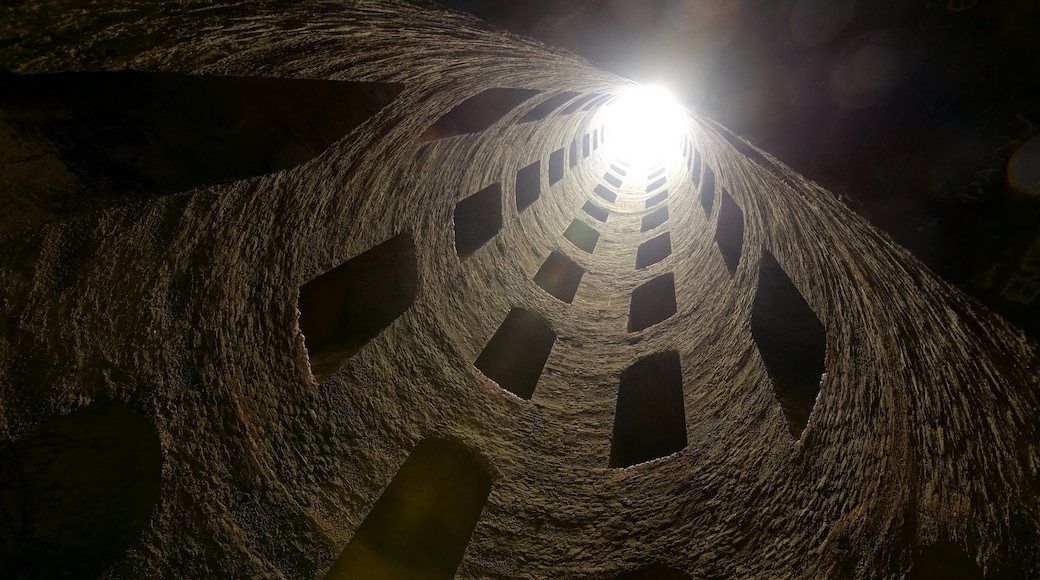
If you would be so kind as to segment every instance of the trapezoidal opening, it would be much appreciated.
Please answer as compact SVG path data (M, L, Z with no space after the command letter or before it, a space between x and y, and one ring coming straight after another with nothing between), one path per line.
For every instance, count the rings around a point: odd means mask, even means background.
M517 209L521 211L533 204L540 196L541 173L540 164L540 160L535 162L517 171L515 192Z
M724 188L721 192L720 206L715 239L731 277L735 272L741 258L744 229L743 212Z
M668 273L651 280L636 288L633 292L631 300L628 330L632 332L639 331L659 323L674 315L677 311L674 278L673 273Z
M563 179L565 172L565 150L560 148L550 154L548 176L550 185L557 183Z
M626 369L621 376L616 408L609 466L614 468L631 466L677 453L687 445L683 383L679 354L673 350L649 356L638 361Z
M571 169L575 168L578 164L579 160L578 151L578 144L577 140L574 140L570 143L568 159L569 157L569 165Z
M711 168L705 166L703 182L701 188L700 201L706 216L710 216L714 202L715 180L715 174Z
M641 269L657 263L669 256L671 253L670 234L666 232L641 244L637 250L636 265L636 269Z
M520 119L520 122L526 122L539 121L543 120L547 117L554 111L568 101L580 94L576 92L563 92L545 99L533 108Z
M598 221L605 223L609 216L609 211L597 205L590 201L587 201L582 208L584 212Z
M667 189L666 189L647 199L645 203L645 208L648 209L663 202L668 198L669 193Z
M580 220L574 219L564 233L564 237L577 247L589 253L593 253L600 235L600 233Z
M492 338L487 344L474 364L482 373L495 382L502 388L524 399L531 398L550 352L556 339L556 334L541 316L521 308L513 308Z
M614 187L619 188L622 186L622 180L608 172L604 174L603 179L609 184Z
M0 447L0 541L0 575L6 578L94 578L123 556L125 550L138 540L160 498L162 451L158 434L150 421L132 412L120 403L96 402L88 406L48 421L18 440Z
M776 396L786 418L793 439L800 439L819 394L822 376L825 371L826 333L824 326L773 256L763 249L759 275L759 282L752 309L751 327L752 335L767 369Z
M326 576L326 580L367 579L396 579L449 580L454 577L491 489L491 478L483 459L457 442L438 439L425 439L417 445L373 506Z
M663 206L653 211L642 218L641 225L641 232L647 232L660 226L668 220L669 215L668 206Z
M417 267L414 244L410 235L402 233L364 252L301 286L299 292L299 326L305 338L312 373L319 383L345 363L369 341L409 308L414 299L417 287Z
M483 132L497 122L523 102L540 92L535 90L512 88L490 88L469 98L456 106L442 116L415 139L415 144L467 134Z
M498 233L502 225L502 197L500 184L494 183L471 195L456 204L453 217L456 249L459 256L464 258L470 256Z
M615 202L617 197L616 193L601 184L597 184L594 191L599 197L611 203Z
M584 273L584 269L574 262L567 256L557 251L553 251L540 268L534 277L534 282L545 291L560 300L568 303L572 302Z

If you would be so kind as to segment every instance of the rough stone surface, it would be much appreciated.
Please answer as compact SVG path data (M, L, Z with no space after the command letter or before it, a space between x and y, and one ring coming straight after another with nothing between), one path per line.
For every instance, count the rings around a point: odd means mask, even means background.
M7 223L0 232L0 438L14 442L47 420L101 400L120 402L154 423L163 451L161 497L139 540L105 572L107 577L322 578L408 455L426 437L455 439L487 460L493 487L457 573L459 578L604 578L656 564L699 578L878 578L904 576L927 547L940 542L960 549L990 577L1040 577L1040 450L1037 351L1007 324L948 285L822 189L757 150L749 157L693 113L689 122L694 149L744 213L743 253L732 276L714 242L718 203L706 218L686 162L667 170L669 219L660 229L640 234L648 181L629 173L612 204L592 192L611 162L594 153L549 186L548 155L595 130L595 110L520 124L521 117L558 91L617 93L628 84L578 59L444 11L392 1L269 3L163 3L110 0L79 9L51 0L0 6L0 35L18 40L0 47L0 70L21 74L129 68L148 71L402 83L398 97L312 161L285 171L70 216L34 214L32 226ZM319 385L312 376L297 311L298 286L403 231L415 239L419 286L412 306ZM826 377L802 438L793 442L748 325L763 247L775 257L827 330ZM607 468L619 376L635 360L671 349L681 356L688 446L677 454L625 469ZM544 316L558 336L530 401L513 396L482 375L472 364L512 307ZM416 144L415 137L468 96L499 86L543 91L481 133ZM457 202L495 182L502 184L503 229L465 260L454 251L452 213ZM675 277L678 313L641 332L626 331L632 289L670 271ZM572 304L543 292L531 279L552 251L563 252L586 271ZM516 171L536 161L543 166L540 198L521 213L515 209ZM641 270L634 269L636 248L664 231L671 232L672 255ZM561 235L576 217L601 233L593 255L577 249ZM604 225L580 210L589 199L612 212Z

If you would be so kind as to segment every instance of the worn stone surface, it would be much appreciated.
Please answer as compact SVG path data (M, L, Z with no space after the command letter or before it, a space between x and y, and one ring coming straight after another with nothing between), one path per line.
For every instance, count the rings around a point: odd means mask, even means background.
M696 150L744 214L743 251L732 277L714 241L718 204L706 218L685 163L667 171L669 219L658 229L640 234L648 179L629 173L614 205L592 193L612 161L590 156L550 187L548 156L595 128L595 111L518 124L518 119L555 92L619 92L627 83L577 59L449 13L393 1L274 3L161 3L112 0L77 9L58 1L9 3L0 9L0 32L16 41L0 48L0 70L17 73L123 69L402 83L397 98L315 159L293 169L69 217L34 215L34 226L5 225L0 252L0 436L15 441L48 419L101 400L117 401L154 423L163 451L161 497L141 538L105 573L112 578L165 577L320 578L325 574L412 449L428 436L455 439L488 460L492 490L458 571L459 578L602 578L656 563L702 578L870 578L903 576L926 547L942 541L960 548L992 577L1040 577L1040 450L1037 352L1007 324L932 275L910 255L818 187L759 152L743 152L694 114L689 128ZM403 231L415 239L419 286L412 306L320 385L312 377L297 311L298 286ZM827 330L826 377L804 433L794 443L751 335L750 317L763 247L775 257ZM619 376L640 357L678 350L682 366L688 446L676 455L626 469L607 468ZM537 312L558 336L531 400L516 398L482 375L472 364L514 306ZM543 90L482 133L416 144L414 138L466 97L496 86ZM503 229L492 240L464 260L455 252L452 223L455 203L495 182L502 184ZM670 271L675 277L678 313L641 332L626 331L632 289ZM560 251L586 270L572 304L560 302L531 280L551 251ZM542 168L541 197L521 213L514 202L516 171L538 160ZM672 255L643 269L634 269L637 246L668 230ZM601 233L592 255L577 249L561 235L576 217ZM580 210L588 199L612 210L605 225Z

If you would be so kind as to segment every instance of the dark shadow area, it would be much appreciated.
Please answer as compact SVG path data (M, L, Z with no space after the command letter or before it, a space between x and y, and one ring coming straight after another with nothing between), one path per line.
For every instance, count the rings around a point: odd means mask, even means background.
M604 180L613 187L620 188L622 184L622 180L619 178L609 173L605 173L603 177Z
M572 302L584 273L583 269L564 254L554 251L546 260L534 277L534 282L547 292L560 300L568 303Z
M676 313L677 309L674 280L674 274L667 273L637 287L633 292L631 300L628 332L640 331L663 321Z
M788 422L791 435L797 440L806 426L818 395L822 376L825 370L826 334L825 328L784 271L770 253L763 250L759 276L759 283L752 310L751 327L752 335L768 371L778 401Z
M573 140L570 145L569 150L569 165L572 169L577 166L579 161L578 150L578 145L577 140Z
M520 119L520 122L526 122L539 121L543 120L558 108L571 99L578 96L578 92L563 92L548 98L544 100L533 108Z
M691 577L685 573L663 565L655 564L616 576L614 580L691 580Z
M563 234L565 238L577 247L589 253L593 253L599 238L599 232L595 230L580 220L574 219Z
M725 189L722 189L720 200L720 207L716 232L716 242L728 269L731 275L735 272L741 256L744 230L743 215L742 211Z
M582 143L583 145L583 157L588 158L591 152L591 139L590 135L586 133L583 137Z
M0 159L9 159L0 166L0 208L5 219L19 215L24 221L34 222L289 169L314 158L392 101L403 88L397 84L249 77L208 76L120 71L21 75L0 73L0 126L11 133L11 141L0 145Z
M589 201L583 205L583 211L598 221L605 223L609 216L609 211L596 205L593 202Z
M700 187L700 183L702 167L701 157L700 152L695 150L694 153L693 166L691 175L691 179L696 186Z
M0 446L0 574L5 578L95 578L116 561L138 540L160 498L162 451L158 435L151 422L127 409L121 403L98 402L48 421L20 439Z
M710 216L714 202L715 184L715 175L712 169L708 167L704 167L703 181L701 187L700 201L706 216Z
M457 253L460 257L467 257L471 255L497 234L502 225L502 213L501 188L500 184L495 183L458 202L454 211L454 220L455 242Z
M914 559L914 563L905 577L905 580L982 580L984 577L980 568L974 560L969 557L962 547L950 542L938 542L928 546Z
M599 129L597 129L593 131L593 148L594 150L598 150L599 146Z
M610 165L610 169L619 175L623 177L627 175L627 171L621 167L615 164L611 164L613 165Z
M641 225L641 232L645 232L658 227L665 223L669 217L668 206L663 206L653 211L642 218Z
M389 240L378 245L308 282L300 287L298 308L300 312L299 326L305 337L312 373L320 383L412 305L417 288L417 266L413 239L407 234L399 234Z
M681 367L678 352L668 351L643 358L626 369L621 376L615 415L609 466L615 468L626 467L666 456L678 452L687 446L687 441Z
M607 94L600 97L592 101L591 101L582 108L582 112L587 112L611 99L614 95Z
M601 96L597 93L591 93L585 95L568 105L561 113L561 115L569 115L578 111L582 106L587 104L590 101Z
M370 511L326 576L327 580L363 579L368 580L449 580L454 577L491 489L491 479L483 459L456 442L437 439L425 439L417 445Z
M664 173L665 169L664 167L660 167L659 169L655 170L651 173L648 176L648 181L656 178L660 176Z
M550 154L549 160L548 175L549 184L552 185L563 179L565 172L565 150L560 148Z
M617 194L601 184L597 184L593 192L606 201L612 203L617 199Z
M646 192L650 192L665 185L666 183L666 178L661 177L646 187Z
M492 338L485 347L474 364L482 373L495 382L502 388L524 399L531 399L541 373L555 341L556 335L543 318L536 314L520 308L513 308Z
M540 180L541 172L539 160L517 171L516 182L516 205L518 210L522 211L534 203L540 196Z
M645 203L645 208L648 209L664 201L668 198L669 193L667 189L662 191L647 199Z
M490 127L523 102L540 92L535 90L508 88L492 88L481 92L464 101L445 114L414 140L419 143L467 134L482 132Z
M671 254L670 234L666 232L643 243L638 247L636 261L636 269L641 269L659 262Z

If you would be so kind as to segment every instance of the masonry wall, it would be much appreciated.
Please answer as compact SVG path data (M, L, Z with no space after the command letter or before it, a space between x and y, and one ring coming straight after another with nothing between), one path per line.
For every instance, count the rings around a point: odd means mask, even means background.
M37 115L89 116L64 103L31 114L8 93L3 113L2 330L0 334L0 489L8 522L0 547L13 577L60 570L82 577L319 577L359 559L338 560L360 529L399 471L425 473L412 451L445 440L462 473L486 473L491 484L456 568L459 578L601 578L664 569L691 577L918 578L953 570L971 578L1039 576L1038 357L1020 334L943 282L828 193L694 112L681 161L667 168L663 185L599 157L596 110L629 84L574 57L433 8L394 2L186 5L175 11L113 0L109 11L70 11L60 4L4 9L0 30L17 31L19 42L0 51L2 70L21 75L86 71L339 81L328 90L275 83L273 103L258 112L294 130L271 141L311 144L286 168L270 162L259 173L202 179L186 192L160 188L163 164L109 152L103 160L64 150ZM112 520L44 507L73 496L104 506L108 473L126 466L141 508ZM305 108L331 112L349 108L341 136L324 145ZM126 411L150 426L159 446L113 444L90 426L119 424L114 441L149 441ZM639 246L668 232L670 253L637 269ZM575 220L599 234L591 253L563 235ZM491 94L476 112L454 109L489 89L522 89ZM68 486L44 494L29 471ZM317 332L331 336L317 373ZM647 229L645 218L666 205L667 219ZM802 376L816 364L826 371L814 385ZM538 105L563 92L575 94L554 108ZM161 125L142 132L144 142L174 129ZM620 194L612 203L594 191L598 184ZM824 331L824 350L810 338L816 325ZM507 383L494 373L537 378ZM530 315L500 330L516 310ZM208 140L205 125L186 139ZM501 346L481 355L501 330ZM582 208L606 210L605 223ZM108 554L85 563L80 554Z

